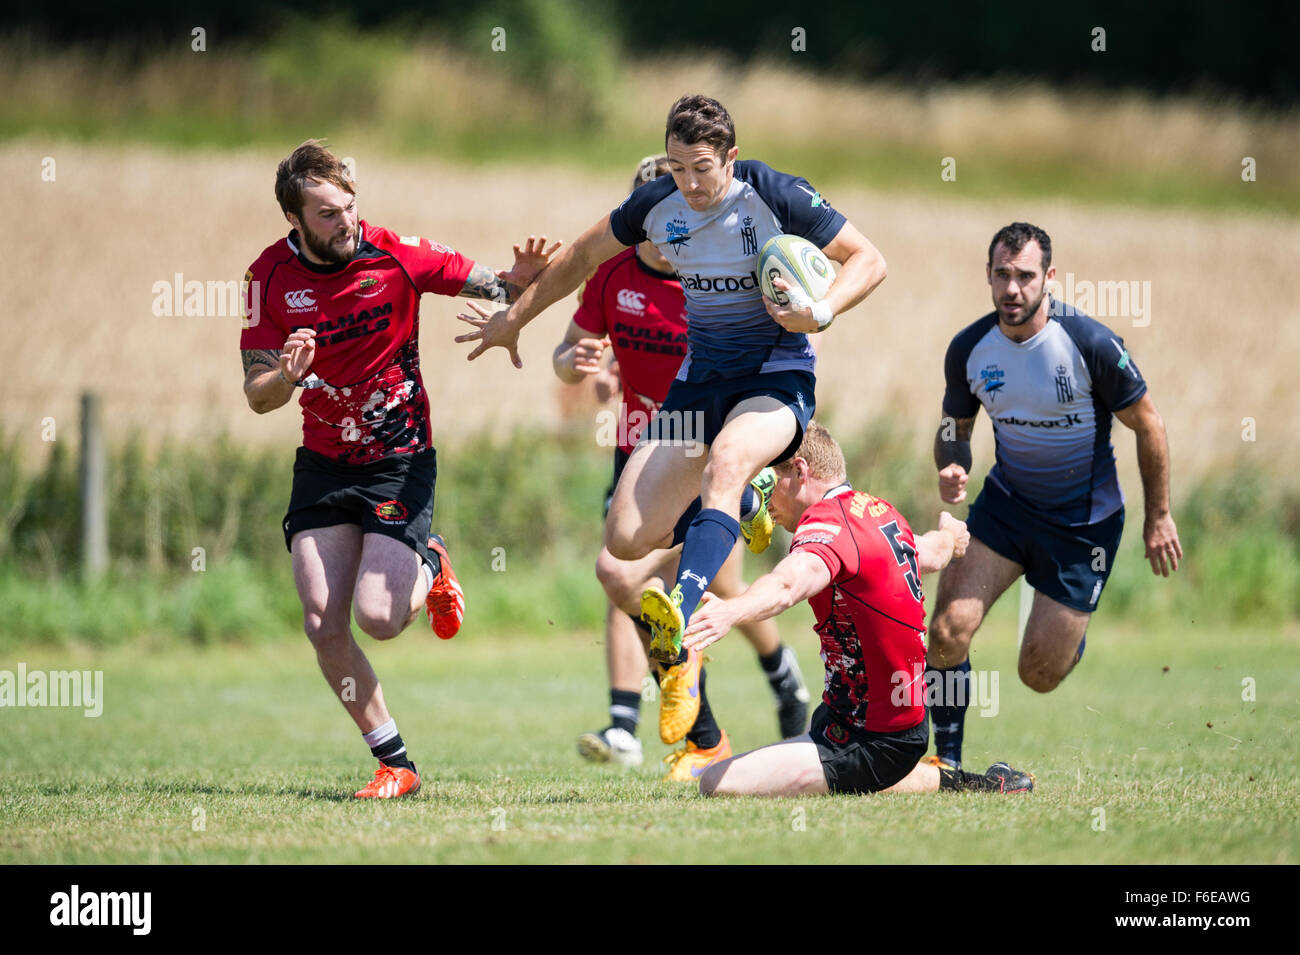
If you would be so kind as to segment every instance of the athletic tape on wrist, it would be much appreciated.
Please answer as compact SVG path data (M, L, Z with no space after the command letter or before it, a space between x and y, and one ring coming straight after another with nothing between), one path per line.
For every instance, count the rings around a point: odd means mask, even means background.
M824 301L820 301L811 304L812 317L818 322L819 330L824 330L830 326L835 317L828 303Z

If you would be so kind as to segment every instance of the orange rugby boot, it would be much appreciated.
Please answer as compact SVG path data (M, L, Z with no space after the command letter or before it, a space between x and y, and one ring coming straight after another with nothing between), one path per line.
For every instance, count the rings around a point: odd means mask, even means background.
M705 655L699 649L691 648L687 652L687 660L661 671L660 684L659 730L661 742L671 745L679 742L693 726L699 714L701 703L699 692L700 675Z
M428 549L439 557L441 568L426 598L426 608L430 623L436 635L442 639L450 639L458 633L464 618L465 608L464 594L453 570L444 542L439 535L430 535Z
M413 764L411 769L389 766L381 763L375 774L375 778L362 789L354 794L355 798L393 798L405 795L415 795L421 787L421 779Z
M728 737L724 729L717 745L707 749L700 749L688 740L684 749L669 754L663 761L672 767L664 779L681 782L696 782L709 766L730 758L733 754Z

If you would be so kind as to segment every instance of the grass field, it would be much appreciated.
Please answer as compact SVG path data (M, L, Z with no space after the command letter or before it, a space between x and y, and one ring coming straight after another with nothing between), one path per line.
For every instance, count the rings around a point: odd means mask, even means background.
M834 86L775 63L620 61L593 35L556 53L588 71L527 74L482 52L388 34L362 36L330 24L315 32L284 31L266 45L135 55L124 47L47 49L23 37L0 39L0 178L16 184L9 212L25 231L5 262L16 297L0 329L0 670L103 670L103 716L56 708L0 708L0 863L463 862L875 862L1298 863L1300 855L1300 633L1294 377L1299 358L1300 165L1300 113L1271 114L1237 103L997 84L957 87ZM1063 296L1122 334L1149 383L1170 435L1173 503L1188 555L1177 580L1152 584L1139 561L1141 498L1131 432L1112 434L1130 510L1125 550L1078 672L1045 699L1015 677L1014 599L1001 606L975 643L974 667L999 674L999 715L969 718L968 765L1006 759L1037 772L1040 790L1025 799L964 795L713 802L660 781L658 764L625 775L580 762L574 737L603 725L607 700L592 561L608 453L595 445L596 405L555 382L549 361L575 302L557 303L523 335L521 372L496 353L469 365L453 300L425 298L420 346L440 453L439 510L471 597L471 627L447 645L418 625L393 644L368 646L393 712L426 777L420 797L382 805L350 800L374 766L349 719L327 691L303 636L277 528L302 419L294 408L254 416L239 391L238 316L219 302L160 306L158 285L231 283L287 227L271 196L275 163L305 136L325 136L356 163L361 214L373 223L432 237L494 267L531 231L570 241L624 196L633 163L660 144L667 103L693 87L718 95L735 112L743 155L806 174L886 255L890 278L825 337L818 369L818 414L853 453L850 475L901 505L920 530L937 506L929 451L943 393L942 354L953 334L991 308L982 264L990 235L1012 219L1032 220L1052 234ZM75 467L79 398L96 391L113 448L135 438L141 452L113 457L113 573L89 587L76 583ZM773 707L748 647L736 636L716 649L709 694L738 751L772 741ZM815 683L821 671L805 607L782 626ZM983 475L994 457L991 427L979 417L974 470ZM792 90L809 103L793 136L786 104ZM509 547L511 575L498 574L489 553ZM199 575L190 560L200 544L211 566ZM1242 180L1245 158L1258 159L1258 179Z
M1300 667L1296 667L1297 630L1226 630L1173 621L1163 632L1137 631L1103 612L1091 632L1085 664L1050 697L1038 697L1015 680L1014 601L1006 602L975 641L974 668L1000 673L999 711L992 719L969 714L966 758L979 769L1001 757L1036 771L1040 791L1016 799L973 794L705 802L693 790L661 782L652 760L667 749L647 742L647 767L626 775L581 763L572 746L577 733L600 726L604 711L603 654L594 633L557 634L547 641L466 632L444 645L418 627L371 653L398 723L425 775L422 794L394 804L350 800L372 765L356 732L321 680L305 642L287 640L262 647L146 654L130 649L75 655L38 649L0 661L0 667L103 669L105 707L97 719L69 709L7 709L0 714L0 863L668 862L845 863L1295 863L1300 860ZM750 650L738 636L717 647L709 685L716 714L740 748L771 742L776 719ZM804 608L782 622L810 678L821 673ZM1256 701L1243 702L1243 678L1254 678Z

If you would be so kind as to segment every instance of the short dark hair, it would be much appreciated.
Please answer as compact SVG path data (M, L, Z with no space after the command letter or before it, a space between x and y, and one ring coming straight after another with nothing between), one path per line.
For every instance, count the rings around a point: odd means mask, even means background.
M1042 267L1044 274L1051 265L1052 257L1051 239L1045 231L1034 225L1024 222L1015 222L1000 229L995 235L989 246L988 263L991 267L994 251L998 245L1005 245L1012 254L1017 254L1031 241L1035 241L1039 244L1042 254Z
M680 98L670 109L666 125L665 146L670 138L675 138L685 146L706 143L723 155L735 146L735 133L733 121L726 109L718 101L703 95L697 94Z
M299 146L278 165L274 192L282 211L301 217L304 201L303 190L308 180L337 185L350 194L355 195L355 188L350 170L343 162L333 155L322 140L309 139Z

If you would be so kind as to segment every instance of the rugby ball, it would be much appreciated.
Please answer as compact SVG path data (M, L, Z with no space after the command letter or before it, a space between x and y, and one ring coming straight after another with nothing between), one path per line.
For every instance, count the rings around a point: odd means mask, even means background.
M812 302L822 301L835 277L831 262L820 249L802 237L782 233L768 240L759 252L759 281L761 293L783 307L789 304L788 294L774 288L771 281L778 276L794 287L802 289Z

